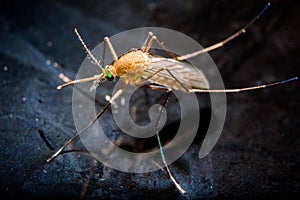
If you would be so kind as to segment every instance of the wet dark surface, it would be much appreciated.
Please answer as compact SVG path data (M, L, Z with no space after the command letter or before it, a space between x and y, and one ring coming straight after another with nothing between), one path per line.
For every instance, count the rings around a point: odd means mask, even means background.
M50 163L45 163L48 157L76 132L71 113L71 87L60 91L56 90L56 86L62 83L57 74L64 73L73 79L82 61L86 56L73 31L76 26L83 34L86 42L92 47L97 45L105 35L110 36L131 28L147 26L158 26L174 29L192 37L204 46L211 45L232 33L250 20L267 3L255 1L160 1L135 1L125 4L120 1L80 1L76 2L66 0L44 2L36 1L1 3L0 26L0 96L1 100L0 117L0 195L12 199L28 197L42 197L47 199L167 199L266 199L270 197L274 199L296 199L300 194L300 148L299 129L300 107L299 82L292 83L262 90L228 95L227 116L225 126L219 141L211 153L203 159L197 158L201 142L196 140L184 155L169 167L187 194L181 195L163 170L142 174L131 174L121 172L105 167L86 153L66 153ZM298 2L273 1L270 9L247 33L224 47L210 53L220 70L226 87L230 88L254 85L288 78L299 75L299 45L300 41L299 32ZM109 127L112 122L107 114L101 120ZM202 108L209 115L207 108Z

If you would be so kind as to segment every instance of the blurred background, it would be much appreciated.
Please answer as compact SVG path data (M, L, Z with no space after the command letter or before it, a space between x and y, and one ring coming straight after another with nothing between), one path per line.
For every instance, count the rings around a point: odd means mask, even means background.
M223 132L217 144L211 153L203 159L198 158L201 141L196 140L184 155L170 166L174 176L186 191L187 195L180 195L164 170L143 174L128 174L111 169L102 165L86 153L66 153L51 163L46 163L46 159L50 156L69 138L76 133L71 112L72 87L59 92L55 87L63 82L58 77L59 73L64 73L73 80L81 63L86 55L74 32L76 26L91 49L101 42L104 36L110 36L129 29L147 26L155 26L173 29L188 35L205 47L220 41L246 24L266 5L268 1L241 1L231 0L213 1L205 0L125 1L102 1L90 0L84 1L56 0L51 1L2 1L0 8L0 122L0 196L12 199L28 197L50 199L58 198L71 199L164 199L296 199L300 194L300 146L299 129L300 109L299 81L262 90L227 95L227 116ZM299 33L300 21L298 15L300 2L273 0L269 9L246 33L225 46L210 53L222 75L226 88L238 88L287 79L299 75L300 51L299 47L300 41ZM108 128L113 125L108 112L102 119Z

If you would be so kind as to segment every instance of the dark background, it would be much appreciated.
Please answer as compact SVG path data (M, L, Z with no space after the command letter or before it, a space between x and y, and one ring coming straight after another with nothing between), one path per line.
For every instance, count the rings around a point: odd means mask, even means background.
M74 32L76 26L84 36L86 42L92 48L100 42L104 36L110 36L128 29L146 26L154 26L170 28L184 33L195 39L203 46L208 46L221 40L247 23L266 5L266 1L238 1L232 0L212 1L208 0L180 1L176 0L156 1L101 1L78 1L64 0L62 1L2 1L0 8L0 94L1 101L0 114L0 195L11 199L29 197L84 199L154 199L265 199L269 197L276 199L296 199L300 194L300 157L299 118L300 98L298 81L269 89L227 95L228 105L226 123L219 141L211 153L203 159L198 158L201 141L196 141L180 159L170 165L171 171L188 194L181 196L164 170L143 174L129 174L113 170L103 166L86 153L68 153L61 156L51 163L46 163L46 159L70 137L76 133L74 127L71 111L71 87L60 92L55 89L61 82L57 75L62 72L73 78L86 55ZM250 86L290 78L299 75L299 43L299 1L278 1L273 1L269 10L250 28L248 32L220 49L211 52L212 57L219 68L227 88ZM111 122L107 114L101 119L110 127Z

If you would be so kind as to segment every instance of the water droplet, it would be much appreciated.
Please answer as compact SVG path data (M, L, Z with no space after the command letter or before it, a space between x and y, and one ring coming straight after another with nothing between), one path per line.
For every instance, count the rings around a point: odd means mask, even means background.
M53 66L57 68L58 66L59 68L59 65L56 61L55 63L54 61Z
M111 97L109 95L105 95L105 97L106 101L110 101Z

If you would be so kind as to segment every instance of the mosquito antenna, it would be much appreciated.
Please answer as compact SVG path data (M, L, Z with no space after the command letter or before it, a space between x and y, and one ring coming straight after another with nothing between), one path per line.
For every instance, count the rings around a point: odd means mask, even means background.
M236 32L220 42L208 47L198 51L185 55L178 57L177 60L184 60L200 55L200 54L208 52L221 47L225 45L227 43L241 35L241 34L246 33L246 30L256 21L264 14L269 7L270 7L271 3L269 2L259 13L256 17L252 19L249 23Z
M221 93L230 93L246 91L260 89L277 85L282 84L288 83L289 82L294 81L298 79L298 77L294 77L289 79L281 81L268 84L261 85L250 87L241 88L235 89L217 89L193 89L189 92L198 92Z
M86 52L92 59L96 64L98 66L102 69L100 70L104 70L104 69L101 64L94 56L89 49L83 40L81 36L77 30L77 28L75 28L75 32L78 38L84 47L86 51Z

